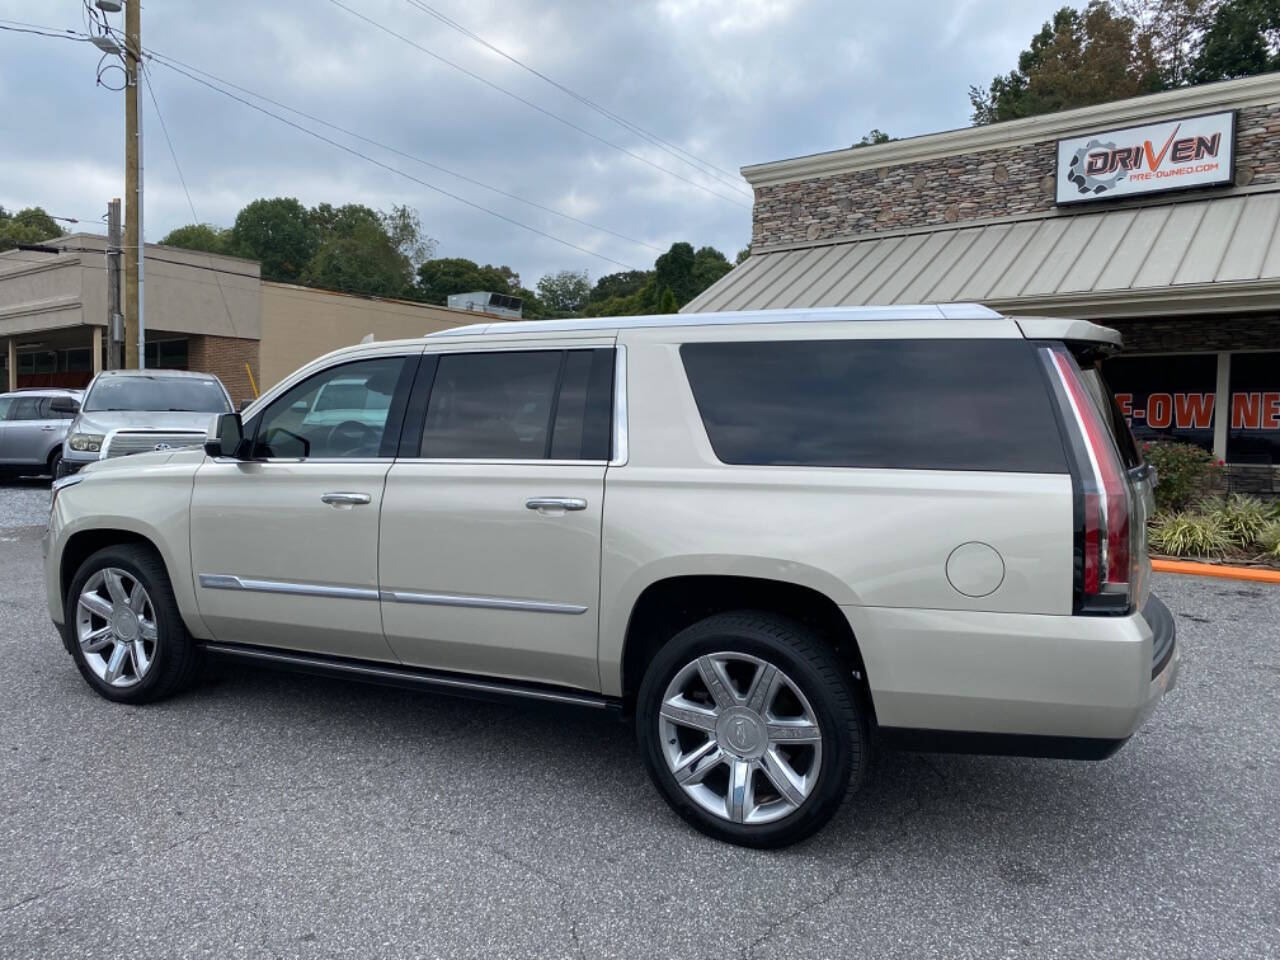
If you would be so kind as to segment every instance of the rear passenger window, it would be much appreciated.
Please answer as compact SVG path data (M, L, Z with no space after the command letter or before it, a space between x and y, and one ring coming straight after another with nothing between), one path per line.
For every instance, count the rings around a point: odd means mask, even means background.
M854 340L684 344L681 354L700 414L718 459L731 464L966 470L1066 473L1067 467L1050 397L1030 344L1020 340Z
M608 460L610 455L613 359L613 350L494 352L442 355L439 359L427 407L420 457L431 459L572 460Z

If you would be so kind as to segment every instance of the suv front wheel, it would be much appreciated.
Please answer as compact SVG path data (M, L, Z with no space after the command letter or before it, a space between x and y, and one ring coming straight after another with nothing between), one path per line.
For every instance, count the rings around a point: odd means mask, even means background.
M792 619L746 611L712 616L681 631L658 652L645 675L637 701L637 732L651 777L671 807L695 828L718 839L752 847L779 847L805 839L833 817L846 794L864 780L869 749L866 724L851 677L823 637Z
M164 564L154 550L136 544L123 544L100 549L84 561L71 582L64 605L68 645L79 670L93 689L108 700L130 703L154 702L175 693L190 682L198 668L198 652L182 620Z

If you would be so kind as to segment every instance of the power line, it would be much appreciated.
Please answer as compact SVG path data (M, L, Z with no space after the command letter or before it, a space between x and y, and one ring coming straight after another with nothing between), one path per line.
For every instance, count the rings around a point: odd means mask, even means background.
M630 270L638 268L554 235L491 209L415 176L282 116L187 71L165 60L155 58L155 62L189 79L319 140L442 195L446 196L472 208L577 251Z
M182 67L206 78L366 143L505 197L565 219L660 253L664 252L663 248L621 233L604 226L590 222L537 202L524 198L443 166L406 152L261 94L154 50L148 50L147 54L158 62L168 62Z
M748 205L659 164L612 141L600 136L568 119L541 106L428 49L405 36L355 10L338 0L328 0L334 5L363 21L489 87L584 135L681 181L743 209L751 209Z
M0 19L0 30L18 33L35 35L78 42L89 42L90 38L79 31L64 28L44 27L39 25L4 19Z
M405 0L412 6L539 78L584 105L612 121L623 128L645 139L676 159L693 167L705 175L710 175L745 196L751 195L741 187L741 180L739 176L693 154L632 122L554 79L497 46L421 0Z
M195 223L202 222L197 213L184 177L173 142L170 136L154 90L149 67L143 68L143 61L139 60L139 72L146 87L154 108L185 196ZM238 337L238 331L218 274L214 272L214 277L232 334ZM206 254L206 259L210 268L214 268L212 258Z

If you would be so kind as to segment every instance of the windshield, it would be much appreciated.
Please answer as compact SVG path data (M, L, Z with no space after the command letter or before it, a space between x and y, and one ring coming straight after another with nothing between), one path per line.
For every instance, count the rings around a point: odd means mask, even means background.
M82 409L87 412L120 411L177 411L211 413L231 413L230 405L219 382L210 378L130 376L126 377L110 377L99 379L83 402Z

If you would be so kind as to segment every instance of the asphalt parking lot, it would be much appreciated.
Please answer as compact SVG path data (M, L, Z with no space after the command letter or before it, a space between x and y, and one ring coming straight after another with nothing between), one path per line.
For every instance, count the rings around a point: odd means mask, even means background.
M669 812L645 778L629 729L593 715L454 700L290 675L223 668L181 698L144 709L112 705L90 693L61 647L45 613L39 542L48 502L47 482L0 483L0 957L949 957L1267 957L1280 945L1280 588L1160 576L1155 587L1176 614L1185 658L1180 686L1127 748L1103 764L884 753L868 786L824 833L800 847L770 854L729 847L696 835Z

